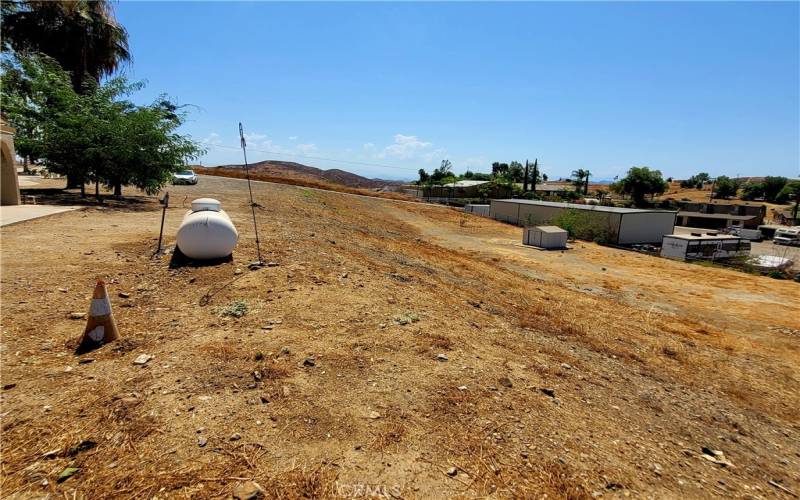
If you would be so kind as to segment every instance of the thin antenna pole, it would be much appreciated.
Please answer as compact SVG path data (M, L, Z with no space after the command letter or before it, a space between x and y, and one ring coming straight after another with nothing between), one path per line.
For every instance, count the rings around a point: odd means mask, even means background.
M258 260L255 264L259 265L263 264L263 262L260 250L260 244L256 219L255 209L249 173L249 168L246 153L246 143L241 122L239 123L240 142L244 157L244 162L249 193L250 198L250 202L253 219L256 243L257 248Z

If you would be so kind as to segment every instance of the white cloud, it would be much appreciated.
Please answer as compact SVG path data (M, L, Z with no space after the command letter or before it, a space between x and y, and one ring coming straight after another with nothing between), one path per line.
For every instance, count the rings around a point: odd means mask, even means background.
M417 136L400 134L394 134L394 143L384 148L382 152L378 155L381 158L409 159L417 157L419 153L426 152L434 145L430 142L422 141Z
M222 143L221 139L219 134L215 132L212 132L205 138L200 141L203 145L221 145Z
M302 153L307 155L310 154L317 152L318 150L317 146L314 144L301 144L297 145L296 149Z
M299 138L296 136L291 136L287 138L291 141L295 141Z

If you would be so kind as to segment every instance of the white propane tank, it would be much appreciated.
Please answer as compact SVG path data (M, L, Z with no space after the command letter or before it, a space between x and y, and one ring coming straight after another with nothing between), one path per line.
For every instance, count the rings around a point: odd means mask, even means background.
M210 198L202 198L192 201L192 208L184 217L176 236L177 246L184 255L190 258L199 260L221 258L226 257L231 254L238 240L238 233L230 218L220 207L220 202Z

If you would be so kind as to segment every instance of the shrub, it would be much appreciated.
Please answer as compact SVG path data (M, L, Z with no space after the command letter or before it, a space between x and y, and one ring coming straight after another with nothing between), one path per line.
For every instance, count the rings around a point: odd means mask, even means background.
M559 215L554 218L551 223L568 231L570 237L601 243L605 243L610 240L611 232L606 218L601 215L583 210L571 209L567 209Z
M219 309L218 314L223 317L231 317L240 318L247 314L248 310L248 306L244 301L240 300L235 300L229 304Z

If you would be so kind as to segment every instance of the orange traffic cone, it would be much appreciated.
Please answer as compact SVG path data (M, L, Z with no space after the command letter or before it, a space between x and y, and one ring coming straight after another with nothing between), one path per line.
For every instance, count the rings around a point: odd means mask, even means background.
M118 338L118 332L111 308L111 304L107 292L105 284L102 280L98 280L94 290L87 323L86 327L77 349L78 353L88 352L101 346Z

